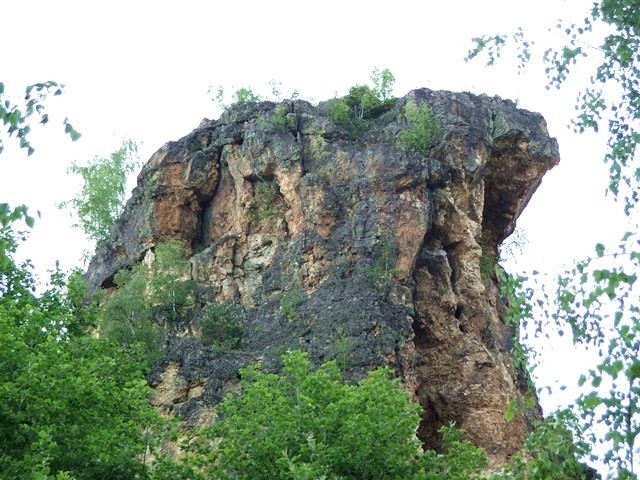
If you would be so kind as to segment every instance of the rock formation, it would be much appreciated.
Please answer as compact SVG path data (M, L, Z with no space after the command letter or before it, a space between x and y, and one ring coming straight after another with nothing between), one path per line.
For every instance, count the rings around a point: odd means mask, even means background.
M304 101L236 105L215 121L204 120L190 135L165 145L145 164L121 221L114 227L111 240L100 246L86 274L95 287L111 288L116 271L139 261L164 238L179 238L187 242L193 277L203 288L200 303L234 301L244 309L243 340L238 348L220 353L200 343L196 324L170 340L165 359L154 370L151 381L158 391L157 403L195 422L204 419L212 407L238 384L238 368L259 361L276 372L281 354L289 349L303 349L316 364L335 359L353 381L375 366L389 365L425 411L419 435L428 447L438 447L438 427L451 421L467 431L471 441L484 448L495 466L504 462L520 448L537 410L505 422L504 413L510 401L522 402L526 392L525 374L514 366L511 350L516 331L503 322L505 308L492 261L548 169L558 164L557 142L548 135L543 117L517 108L512 102L486 96L422 89L413 91L380 114L360 137L328 119L324 105L314 106ZM408 101L431 106L442 132L427 155L400 149L397 138L407 125L402 109Z

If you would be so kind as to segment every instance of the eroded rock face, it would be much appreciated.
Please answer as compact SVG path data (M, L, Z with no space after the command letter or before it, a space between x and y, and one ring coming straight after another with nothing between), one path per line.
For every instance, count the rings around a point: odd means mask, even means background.
M437 428L453 420L468 432L470 439L485 449L496 466L519 449L536 412L505 422L504 413L509 401L522 401L526 383L511 358L514 331L502 322L504 307L494 274L481 271L482 256L495 255L548 169L558 163L558 149L539 114L517 109L512 102L484 96L415 89L375 121L367 133L355 140L346 129L331 122L321 108L302 101L236 106L216 121L205 121L186 138L165 145L152 157L138 177L138 185L110 241L99 249L87 273L94 286L109 287L117 270L138 261L163 238L178 237L188 243L193 276L203 287L203 302L230 301L241 303L245 311L244 338L239 349L218 354L189 334L172 339L164 362L157 366L152 379L160 405L196 419L237 385L237 369L256 360L277 371L281 354L288 349L305 349L315 363L336 359L351 380L382 364L393 367L425 411L420 435L428 447L438 447ZM443 133L428 155L406 152L397 145L398 135L407 124L401 112L408 99L431 105ZM285 109L288 127L273 121L277 109Z

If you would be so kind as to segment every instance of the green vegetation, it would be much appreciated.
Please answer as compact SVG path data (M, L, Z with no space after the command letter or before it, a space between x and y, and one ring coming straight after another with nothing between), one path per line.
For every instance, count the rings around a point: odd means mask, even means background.
M229 303L211 303L204 308L199 319L202 342L213 347L217 351L225 351L229 349L236 348L240 343L244 332L242 324L242 313L240 305Z
M369 270L369 272L374 281L382 284L386 284L394 277L402 273L400 269L394 267L397 254L397 245L395 240L390 234L385 234L380 237L378 244L379 251L378 254L378 258L374 265Z
M296 128L295 122L294 118L287 116L290 114L284 106L280 105L281 106L277 106L272 117L271 122L274 127L280 130L286 131L287 130L295 130Z
M336 327L336 334L334 339L334 343L336 350L335 362L341 371L346 371L350 363L350 357L354 349L354 342L345 331L341 324Z
M86 290L77 273L68 278L59 272L53 272L48 290L40 295L34 294L35 282L28 264L17 265L14 256L18 243L12 225L26 217L26 211L6 209L0 213L0 379L0 468L3 478L28 479L51 479L55 478L102 479L140 478L146 468L142 460L146 451L163 421L148 402L150 391L144 378L147 366L140 346L135 344L125 350L109 340L93 338L86 333L88 328L97 322L97 310L94 305L86 302Z
M290 290L280 294L279 297L281 302L281 306L280 308L282 316L290 321L292 321L296 319L298 315L297 307L305 302L305 299L302 295L298 290Z
M232 105L245 104L256 103L262 100L260 96L254 93L250 88L242 87L235 91L233 95Z
M229 104L225 100L225 92L222 86L218 86L214 91L213 87L209 87L209 93L212 97L212 99L216 105L220 110L224 111L233 106L241 104L251 104L259 102L263 100L263 98L253 92L251 88L243 87L235 90Z
M37 116L40 124L47 124L49 120L48 112L46 114L45 102L50 95L57 96L62 94L65 85L50 81L29 85L25 90L24 105L15 103L5 97L5 84L0 81L0 118L8 136L16 135L20 148L26 149L29 156L35 151L30 142L31 127L30 123L32 116ZM65 131L74 142L81 136L65 118L63 123ZM0 154L4 147L3 139L0 137Z
M18 222L34 225L25 208L0 204L0 472L8 478L205 478L323 478L476 478L487 463L482 452L467 442L453 426L443 427L443 452L420 452L415 436L418 411L386 370L378 370L356 386L342 383L336 365L328 364L315 371L298 351L285 358L284 375L265 374L254 367L243 370L244 396L227 399L221 407L222 421L202 434L183 464L158 455L152 468L143 460L163 422L148 403L149 390L144 378L149 363L159 356L160 330L155 318L165 319L165 330L172 328L194 309L188 263L177 246L157 247L155 267L120 272L115 280L119 290L107 303L101 320L94 305L84 303L86 293L77 274L68 278L55 271L46 292L38 295L28 264L18 265L14 258L18 235L11 227ZM570 332L576 344L594 346L602 359L578 381L583 390L576 403L577 418L562 411L539 425L526 444L527 452L494 479L582 478L586 472L575 460L589 458L589 447L581 440L599 441L607 448L601 459L613 470L609 478L636 479L640 381L640 313L637 277L640 269L637 232L627 232L612 250L598 243L594 256L560 274L555 293L542 290L539 302L521 278L503 277L491 255L484 254L479 269L485 281L497 274L510 305L505 321L513 327L526 322L538 306L553 324L537 323L537 331ZM609 150L604 160L610 167L610 190L622 202L627 215L637 209L640 174L636 149L640 136L640 73L637 5L628 0L595 2L584 23L566 26L567 45L544 52L550 86L561 87L576 62L590 53L584 46L597 23L608 27L597 51L602 55L591 82L580 97L575 125L580 132L609 125ZM392 75L385 70L372 75L373 86L354 86L347 95L326 105L331 118L359 136L391 105ZM31 154L29 119L36 117L47 124L43 103L47 94L62 91L54 81L28 87L24 107L4 100L4 84L0 84L0 116L7 131ZM425 155L441 134L429 108L409 102L404 111L408 126L398 138L402 148ZM203 312L203 340L217 348L233 348L241 337L228 312L216 312L214 307ZM105 192L88 209L86 232L108 232L109 216L97 206L108 198ZM397 273L391 267L395 245L381 243L381 254L371 273L384 282ZM305 297L294 290L281 296L282 315L292 321ZM473 56L489 48L491 64L497 57L505 36L478 39ZM260 99L247 88L234 94L235 103L251 103ZM517 340L514 352L517 366L527 367L525 346ZM521 406L510 401L504 416L510 420L524 411ZM267 198L257 203L258 218L272 216ZM520 32L521 60L531 58L530 47ZM274 113L274 126L285 128L285 109ZM99 323L104 339L86 335L88 328ZM101 191L95 182L82 201L91 205L91 193ZM75 141L79 136L67 121L64 129ZM87 180L91 167L73 167ZM340 355L347 352L348 343L337 346ZM607 433L587 429L595 424Z
M242 370L242 396L235 398L230 395L220 406L221 421L202 432L202 437L192 447L192 462L203 467L208 478L267 480L278 478L311 479L380 479L474 478L470 476L425 476L424 465L440 472L448 471L443 463L457 463L460 474L473 474L482 464L482 453L466 442L456 439L447 458L436 454L423 455L415 433L419 422L418 405L411 403L407 394L392 377L390 370L380 369L372 372L357 385L347 385L341 379L339 371L332 361L317 369L312 368L304 353L297 351L283 356L284 367L282 375L264 373L255 365ZM212 439L220 439L213 447Z
M276 212L276 206L275 204L278 197L274 185L270 182L258 182L255 187L254 199L249 209L249 219L251 222L264 220L273 216Z
M94 157L85 167L73 162L68 173L81 175L83 182L82 190L72 199L61 203L59 208L68 208L76 215L78 223L74 226L82 229L86 236L97 245L108 237L111 229L122 213L126 192L127 176L133 172L139 165L136 143L130 140L125 140L119 149L114 152L108 157Z
M159 310L165 321L165 329L168 331L175 328L188 311L193 307L193 296L196 286L191 277L191 265L185 257L185 242L180 240L172 239L157 245L155 249L155 259L151 267L149 283L149 299L152 305Z
M562 33L562 40L543 46L530 41L521 28L511 35L487 35L474 39L475 45L468 55L468 59L487 53L487 65L491 65L510 44L515 47L521 70L525 68L530 59L538 55L544 63L548 81L547 88L562 88L580 63L591 71L591 76L581 89L575 107L577 113L572 123L576 132L598 131L607 126L607 150L602 161L609 166L609 189L631 221L630 231L622 232L619 243L607 247L599 242L595 247L595 256L578 261L558 275L556 282L532 272L530 282L520 290L528 305L519 320L525 325L532 322L537 336L563 335L569 332L575 345L590 348L599 359L596 365L583 373L578 380L580 391L574 410L580 425L579 438L587 438L591 444L600 444L598 460L609 468L607 478L619 480L635 479L638 460L638 437L640 433L640 410L637 405L640 394L640 309L637 279L640 275L640 258L637 213L640 196L640 158L636 151L640 138L640 40L637 3L629 0L605 0L595 2L574 21L559 21L557 27ZM554 456L560 451L555 443L543 447L541 455ZM576 453L579 457L588 458L579 448ZM564 478L552 473L549 477Z
M101 336L115 340L124 347L140 342L144 345L146 360L150 365L159 360L164 351L164 332L152 319L152 313L149 303L145 297L148 281L145 266L137 265L132 269L123 269L117 273L114 280L118 290L107 301L100 325Z
M537 424L533 432L525 442L524 452L517 455L511 465L506 467L503 476L497 476L496 480L500 479L511 480L527 479L534 480L539 479L570 480L587 478L587 469L578 459L588 458L591 449L583 437L584 432L580 427L576 419L571 413L564 411L559 411Z
M280 375L263 372L257 364L241 370L242 396L229 395L219 407L220 421L195 433L187 447L189 453L181 459L180 469L174 464L171 471L181 471L179 478L256 479L290 478L295 479L354 479L477 480L484 478L495 480L512 480L581 479L587 471L576 459L589 452L585 441L573 442L573 435L580 435L574 418L563 414L551 417L540 424L526 442L525 451L500 473L486 476L483 472L488 464L484 451L463 438L466 433L451 424L441 427L442 447L440 453L430 450L423 451L416 437L420 407L412 402L388 369L378 368L356 385L346 384L334 361L314 369L303 352L294 351L283 355L283 371Z
M434 116L431 107L425 104L421 105L416 104L414 100L409 100L404 108L404 113L409 125L400 133L399 140L400 147L406 150L426 155L430 149L437 141L441 134L439 123Z
M361 85L356 85L350 88L349 92L345 97L331 99L326 105L327 113L330 119L335 123L346 127L354 138L358 138L368 130L371 120L377 118L389 109L395 103L395 99L390 97L395 79L392 73L386 69L382 71L375 69L371 77L373 86Z
M170 240L157 245L155 249L155 259L150 269L141 263L132 268L119 271L115 276L114 281L118 289L107 301L101 325L102 334L117 341L124 346L140 341L146 345L148 359L152 361L157 360L162 354L164 341L166 336L175 334L178 328L192 308L196 285L190 278L190 264L185 258L185 250L184 241ZM158 316L165 327L161 329L157 322Z
M484 284L489 284L496 275L496 271L498 267L498 259L496 255L490 252L483 248L482 255L480 259L479 266L481 278Z

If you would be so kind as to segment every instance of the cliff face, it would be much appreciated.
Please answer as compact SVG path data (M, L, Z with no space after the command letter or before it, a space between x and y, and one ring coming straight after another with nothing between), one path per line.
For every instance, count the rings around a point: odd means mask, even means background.
M109 289L116 270L139 261L162 239L180 237L188 246L193 278L203 287L200 303L230 301L241 303L245 313L243 343L236 349L219 354L199 341L197 326L191 325L170 341L166 357L152 374L159 405L179 412L195 422L236 385L238 368L260 360L266 368L277 370L280 355L288 349L305 349L315 363L336 359L352 380L378 365L392 366L425 411L420 434L428 447L438 447L437 428L450 421L467 430L471 440L485 449L494 463L502 463L520 447L535 413L504 421L508 401L524 399L523 373L514 367L511 351L514 331L502 322L505 307L489 260L507 236L547 170L558 163L558 150L541 115L518 109L512 102L484 96L420 89L399 100L359 138L329 120L323 109L302 101L235 106L216 121L205 121L187 137L163 146L143 168L132 197L109 242L100 247L87 273L93 285ZM399 133L407 126L401 111L408 100L430 104L443 132L428 155L406 152L397 146ZM286 110L286 124L273 120Z

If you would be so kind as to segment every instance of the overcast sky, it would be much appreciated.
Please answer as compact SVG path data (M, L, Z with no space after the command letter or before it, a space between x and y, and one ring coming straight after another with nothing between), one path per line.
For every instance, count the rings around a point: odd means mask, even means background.
M48 103L52 119L45 129L36 128L32 140L38 152L30 158L8 145L0 159L0 201L26 205L43 213L21 255L31 258L40 270L51 267L57 258L65 268L78 264L84 246L81 232L72 229L68 214L57 211L54 205L73 196L79 183L64 172L70 163L115 151L124 137L140 141L143 161L167 141L178 139L197 127L203 117L215 118L219 113L207 92L210 86L222 85L228 92L243 86L268 95L270 79L283 82L283 89L297 89L303 98L318 100L345 93L352 84L366 82L373 67L388 68L396 75L395 95L400 96L418 87L485 93L518 100L520 107L541 112L560 144L561 165L548 174L518 224L526 230L528 243L515 268L550 270L593 253L594 243L618 239L623 226L620 210L603 197L608 178L602 160L604 138L574 135L568 128L578 87L587 78L578 70L576 79L560 92L547 91L540 64L519 75L513 61L506 58L497 67L485 68L482 61L463 62L473 37L488 33L510 32L523 25L540 43L563 40L559 31L546 32L560 17L570 15L580 20L589 9L592 1L451 0L446 2L396 0L392 2L372 1L172 1L116 0L111 2L3 0L2 5L2 51L0 77L10 94L20 95L27 84L50 79L66 84L65 94ZM61 131L64 116L83 134L81 140L73 144Z

